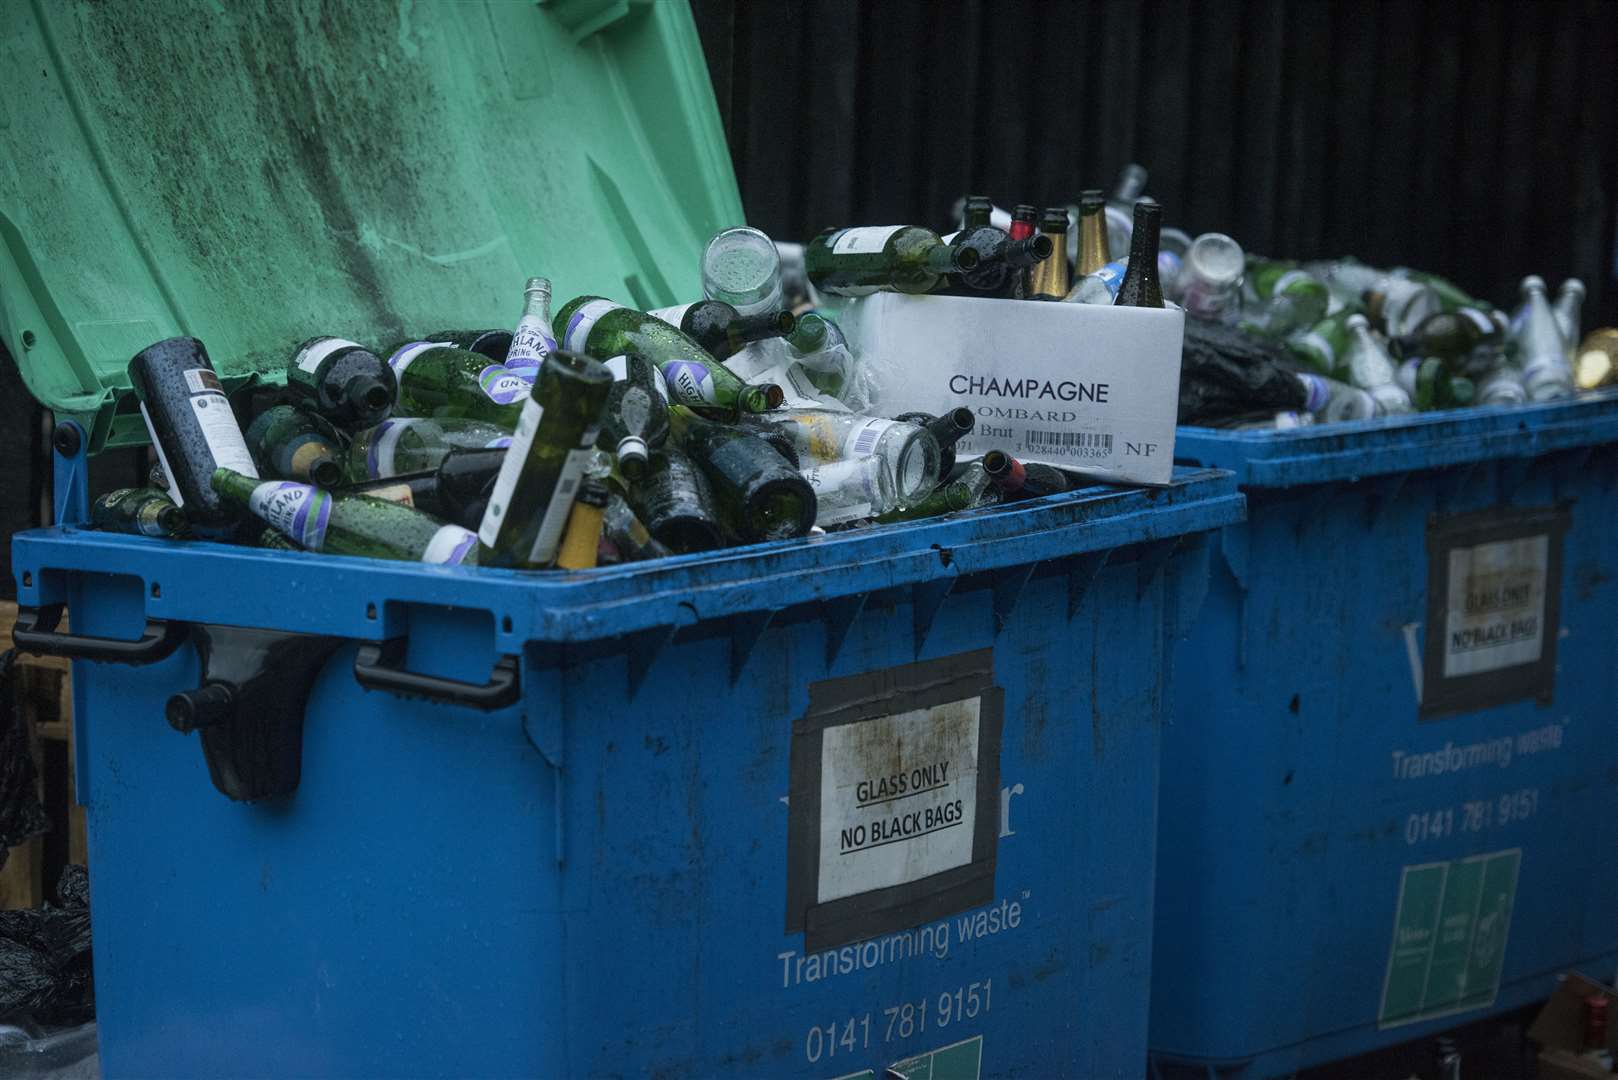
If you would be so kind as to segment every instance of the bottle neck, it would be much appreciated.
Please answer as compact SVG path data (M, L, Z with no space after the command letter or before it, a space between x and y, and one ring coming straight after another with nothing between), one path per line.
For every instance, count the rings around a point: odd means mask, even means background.
M1111 261L1105 217L1102 207L1098 205L1092 209L1087 208L1081 217L1079 229L1078 272L1081 276L1096 272Z

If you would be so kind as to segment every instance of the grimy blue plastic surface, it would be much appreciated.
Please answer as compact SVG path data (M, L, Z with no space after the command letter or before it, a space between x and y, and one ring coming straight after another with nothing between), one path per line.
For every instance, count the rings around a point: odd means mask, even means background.
M932 1077L1135 1076L1145 1059L1158 756L1172 640L1195 611L1208 575L1204 532L1239 521L1243 503L1228 473L1183 469L1165 490L1099 488L947 519L588 572L528 575L136 539L61 527L18 535L13 545L22 605L68 601L75 633L134 637L147 618L287 629L368 641L408 635L410 669L480 682L500 653L521 654L522 702L491 714L362 691L350 673L356 646L341 647L317 678L307 711L301 788L265 804L230 803L211 787L198 742L165 726L163 701L200 678L191 646L150 667L74 664L79 793L88 809L101 1050L106 1075L846 1077L926 1054ZM806 929L788 929L789 829L794 756L817 686L869 672L876 711L913 664L968 656L986 665L981 715L1004 698L998 753L982 731L977 768L999 772L992 793L972 806L990 844L982 899L913 917L874 911L889 927L870 938L806 952ZM876 741L871 778L909 764L904 742ZM905 841L887 867L927 858ZM923 878L918 911L939 898Z
M1573 968L1607 980L1618 957L1618 475L1618 396L1506 410L1473 410L1287 432L1240 433L1181 428L1176 453L1181 460L1233 469L1249 499L1249 518L1214 537L1210 592L1199 622L1178 651L1178 705L1164 743L1151 1044L1165 1077L1181 1062L1245 1077L1269 1077L1410 1040L1547 997L1559 972ZM1432 623L1428 540L1457 520L1485 529L1543 508L1567 511L1559 572L1546 573L1560 600L1548 697L1481 703L1424 718L1422 704Z

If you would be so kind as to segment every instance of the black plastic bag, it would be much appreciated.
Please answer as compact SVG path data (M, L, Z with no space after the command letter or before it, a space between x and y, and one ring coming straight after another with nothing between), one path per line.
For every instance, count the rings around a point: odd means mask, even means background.
M1232 326L1187 315L1185 322L1178 414L1178 423L1220 427L1245 420L1268 419L1278 412L1303 409L1308 399L1303 385L1289 368L1287 353L1280 346L1241 332Z
M10 848L49 830L48 819L38 798L36 769L30 752L28 738L16 703L15 686L15 650L0 655L0 867L4 866Z
M57 887L57 903L31 909L0 911L0 1018L23 1015L42 1025L78 1024L94 1017L90 920L87 870L82 864L65 866Z

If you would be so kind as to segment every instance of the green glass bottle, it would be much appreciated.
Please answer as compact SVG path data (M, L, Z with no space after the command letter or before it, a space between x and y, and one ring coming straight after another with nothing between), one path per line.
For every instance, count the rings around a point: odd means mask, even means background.
M723 546L723 534L712 490L703 472L672 443L653 456L647 474L628 488L628 505L653 538L673 553L684 554L715 549Z
M979 254L972 248L953 249L931 230L912 226L869 226L863 227L825 230L805 247L806 268L811 283L822 292L855 297L883 290L911 293L935 292L943 275L967 273L977 265Z
M524 406L512 443L493 489L478 532L480 565L509 567L547 567L554 561L575 495L598 435L601 414L614 381L606 366L584 355L559 349L550 354L540 368L531 396Z
M806 535L816 516L815 493L806 480L767 442L739 428L710 422L681 407L670 409L671 429L689 458L706 474L724 521L735 535L745 542L760 542Z
M947 241L959 252L969 250L976 254L976 262L972 270L945 279L952 294L1001 297L1009 295L1011 283L1033 273L1038 273L1040 268L1061 259L1060 249L1053 236L1041 232L1020 240L1013 240L1007 232L990 225L962 229Z
M1333 376L1339 373L1346 358L1351 338L1346 326L1347 320L1356 311L1346 309L1320 320L1312 327L1300 333L1295 333L1285 339L1284 344L1290 354L1303 366L1319 375Z
M847 346L846 337L836 323L823 314L811 311L798 314L794 330L784 339L800 357L814 355L838 346Z
M528 379L483 355L433 342L416 341L397 346L388 361L398 380L398 398L394 414L403 417L452 417L485 420L509 429L514 427L532 387Z
M485 356L496 363L505 363L513 341L513 333L507 330L492 329L488 330L450 330L438 331L424 336L419 340L448 345Z
M290 405L276 405L259 414L245 432L245 439L261 477L299 480L325 487L335 487L343 478L344 441L341 434L330 424L315 414Z
M483 449L452 449L432 470L406 473L366 481L344 488L342 494L362 494L408 505L450 522L473 528L480 524L488 496L503 465L508 450L501 448Z
M672 401L695 408L712 419L731 420L740 412L761 413L779 405L783 395L778 387L747 385L682 331L651 314L631 309L600 297L586 295L571 300L557 312L556 325L560 327L560 347L604 360L619 355L638 355L655 362L664 375Z
M1504 344L1505 330L1486 311L1468 306L1429 315L1416 328L1414 333L1395 340L1394 344L1401 355L1409 357L1426 356L1459 358L1479 347L1499 348Z
M597 447L613 455L617 469L626 478L632 481L644 475L648 466L650 453L663 445L669 433L669 394L660 370L650 361L638 356L613 357L604 364L616 380L606 400Z
M911 505L889 510L876 516L875 520L883 524L927 518L992 504L999 500L999 490L993 484L981 461L969 463L958 477L941 485L927 497Z
M1420 411L1431 411L1467 407L1475 403L1477 395L1475 383L1469 378L1451 373L1439 357L1430 357L1420 359L1412 357L1400 365L1401 384L1410 394L1413 405Z
M308 407L332 423L350 429L374 425L388 416L397 392L396 380L389 366L367 348L350 340L328 336L307 339L297 347L287 367L287 389L304 400Z
M260 481L222 468L213 474L212 487L227 504L252 514L274 526L305 550L374 558L456 565L471 563L477 555L476 536L468 530L395 503L363 496L338 494L295 481Z
M122 488L102 495L93 502L90 513L90 523L100 529L148 537L175 538L183 536L188 529L184 513L161 491L145 488Z
M1275 337L1282 337L1315 325L1326 316L1330 294L1325 284L1295 264L1249 256L1247 260L1247 279L1259 301L1257 308L1243 311L1240 326L1244 329Z
M532 383L546 355L558 348L550 318L551 284L548 278L533 277L526 280L524 292L524 308L512 337L510 348L503 362L506 367Z
M510 447L511 436L508 430L488 422L447 417L436 419L413 418L391 419L354 437L347 454L346 477L349 482L358 482L435 469L448 453L456 450Z
M974 195L968 194L962 202L961 231L990 226L993 218L994 206L991 198L984 195Z
M674 326L700 345L714 358L722 361L752 342L789 334L797 323L794 314L785 310L766 311L753 315L743 315L730 305L716 300L704 300L699 302L652 310L650 314Z

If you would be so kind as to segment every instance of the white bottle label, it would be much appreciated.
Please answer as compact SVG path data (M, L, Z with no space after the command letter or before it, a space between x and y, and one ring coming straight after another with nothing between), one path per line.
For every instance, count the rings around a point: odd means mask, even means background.
M547 565L555 559L579 484L593 451L588 446L569 452L537 533L527 561L535 565Z
M546 320L538 315L524 314L516 329L504 363L507 368L532 381L546 357L557 348L552 329Z
M1335 350L1329 341L1317 332L1309 331L1296 339L1302 344L1309 346L1323 356L1329 369L1336 367L1336 355Z
M694 304L689 303L654 310L649 312L653 316L679 329L686 314Z
M1493 334L1496 328L1492 320L1484 313L1473 308L1465 307L1459 309L1459 313L1464 316L1476 326L1485 335Z
M314 486L288 481L272 481L258 485L249 497L249 507L254 513L307 550L317 551L322 548L333 502L329 494Z
M530 396L525 403L516 426L507 454L503 461L478 531L478 538L486 546L493 548L503 522L506 509L526 461L532 443L543 415L543 406Z
M445 347L443 343L435 342L418 341L407 344L403 346L393 354L389 361L389 365L393 370L396 378L402 378L410 363L421 354L431 349Z
M205 392L190 395L189 401L203 436L218 466L258 479L256 467L225 395L220 392Z
M141 401L139 406L152 446L156 452L167 484L167 493L176 506L184 507L184 502L176 478L176 473L171 467L164 453L145 403Z
M347 348L364 348L357 343L349 340L337 338L321 338L311 343L298 353L294 365L301 370L313 375L325 359L336 351Z
M395 454L397 446L403 433L418 422L409 419L385 421L375 432L367 454L367 478L378 479L396 475Z
M661 368L673 400L685 405L698 406L717 405L717 392L711 372L701 362L685 360L671 360L665 362Z
M844 460L825 464L801 471L802 475L815 491L818 499L816 523L822 527L872 516L881 497L877 472L868 460Z
M492 401L502 406L530 397L533 385L520 374L512 371L503 365L495 364L485 367L479 374L479 384L485 395Z
M577 352L586 352L585 346L591 331L598 320L610 312L621 309L622 305L603 299L590 301L580 306L570 318L562 336L562 347L567 350Z
M1292 284L1313 280L1312 275L1301 269L1293 269L1284 273L1275 281L1271 291L1271 296L1281 296Z
M460 565L477 543L478 535L458 525L444 525L431 537L420 559L424 563L451 565Z
M867 226L844 229L835 236L830 250L835 254L851 254L881 251L891 237L907 227L902 225L892 226Z

